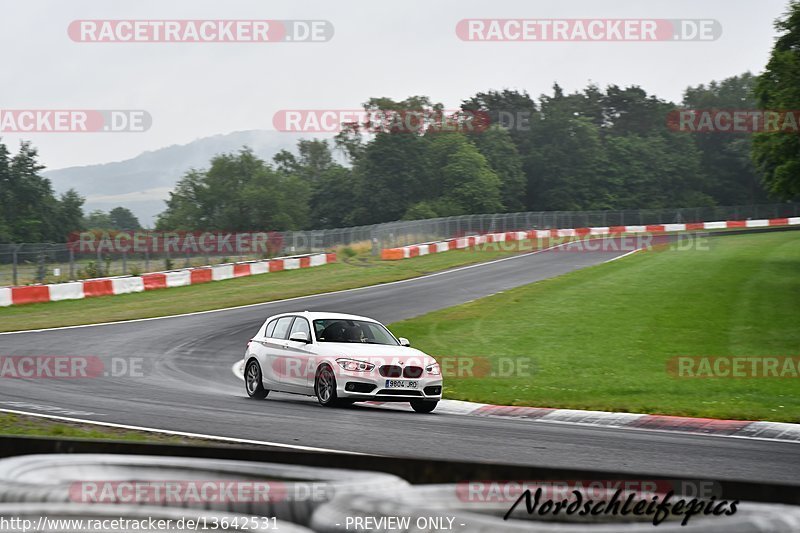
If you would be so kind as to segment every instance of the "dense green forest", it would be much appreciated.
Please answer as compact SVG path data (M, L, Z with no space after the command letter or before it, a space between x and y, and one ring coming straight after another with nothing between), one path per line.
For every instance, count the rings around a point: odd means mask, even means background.
M556 84L551 94L534 99L525 92L507 90L479 93L463 101L461 110L489 118L490 128L444 132L432 127L419 133L350 125L330 143L323 140L300 140L296 155L283 150L269 163L256 158L248 149L214 158L207 170L190 172L179 182L158 222L159 229L286 229L327 228L466 214L550 210L596 210L752 204L771 200L751 158L752 134L716 133L696 134L674 131L667 126L667 115L678 107L637 87L590 87L568 95ZM755 77L748 73L686 90L682 107L692 109L756 109ZM431 116L444 107L422 95L397 101L379 97L368 101L363 109L419 113ZM771 198L792 198L776 189ZM346 157L343 165L335 156L337 151Z
M213 157L207 169L190 171L179 180L156 224L159 230L281 230L337 227L466 214L550 210L628 209L748 204L800 199L800 136L795 133L686 133L668 127L668 115L678 109L729 110L800 110L800 1L793 0L785 17L775 24L779 33L764 73L758 76L748 73L686 89L681 104L665 101L639 87L590 86L567 95L556 83L551 93L534 98L524 91L503 89L477 93L461 102L461 112L488 117L490 127L446 132L433 128L409 133L350 124L330 142L316 139L300 141L294 154L283 150L270 161L261 160L248 149ZM41 177L35 149L25 142L14 155L0 142L0 242L63 241L69 232L84 229L138 229L139 223L126 207L83 215L83 197L71 190L57 198L48 179ZM426 96L412 96L401 101L375 97L364 104L364 109L434 114L444 107Z
M21 143L18 152L12 156L5 144L0 142L0 243L43 242L65 242L71 232L89 228L104 229L138 229L140 225L133 213L125 207L114 208L108 213L94 211L85 216L83 210L84 199L72 188L59 196L55 195L50 180L39 175L44 167L38 163L38 152L27 142Z
M37 162L37 151L28 143L22 143L17 153L12 156L5 145L0 142L0 242L64 242L68 231L81 228L83 221L82 206L85 200L72 190L56 198L49 180L40 176L39 172L45 168Z

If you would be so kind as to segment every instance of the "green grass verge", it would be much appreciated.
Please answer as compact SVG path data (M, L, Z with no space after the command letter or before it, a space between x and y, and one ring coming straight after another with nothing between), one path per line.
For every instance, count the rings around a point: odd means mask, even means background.
M130 430L86 424L69 422L58 422L45 418L13 414L0 413L0 436L37 436L59 438L77 438L97 440L118 440L142 442L152 442L166 444L196 444L212 442L207 440Z
M363 256L353 257L344 262L306 269L271 273L203 284L130 294L77 300L15 306L0 308L0 331L12 331L154 317L251 304L396 281L447 269L509 256L519 252L490 249L486 250L458 250L398 261L383 261Z
M413 345L433 355L487 357L497 366L501 358L530 358L533 362L532 376L454 378L445 381L445 397L497 404L651 413L720 418L800 422L800 378L732 378L692 379L671 377L666 371L668 359L677 356L800 356L800 231L769 234L727 236L713 241L708 251L664 251L638 254L392 325L393 333L410 338Z

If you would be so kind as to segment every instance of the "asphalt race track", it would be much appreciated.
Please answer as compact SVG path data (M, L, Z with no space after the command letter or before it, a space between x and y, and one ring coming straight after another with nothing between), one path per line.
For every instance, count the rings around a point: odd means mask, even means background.
M411 412L357 406L346 409L324 409L311 398L274 394L262 401L247 399L242 382L233 375L230 367L242 357L247 342L267 316L278 312L304 310L357 313L389 323L460 303L613 259L626 252L558 253L548 252L524 255L392 284L205 313L122 323L0 335L0 355L71 355L144 359L144 377L103 377L92 379L56 380L3 379L0 388L0 408L18 411L153 428L255 440L288 445L386 455L595 469L685 477L795 482L800 476L800 446L791 443L637 430L627 430L519 420L438 414L422 415Z

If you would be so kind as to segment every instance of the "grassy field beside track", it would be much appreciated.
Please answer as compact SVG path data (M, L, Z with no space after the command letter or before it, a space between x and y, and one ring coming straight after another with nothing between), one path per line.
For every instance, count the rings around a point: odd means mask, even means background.
M341 254L339 263L312 268L271 273L190 286L151 291L140 293L16 306L0 308L0 331L13 331L145 318L208 310L270 301L389 282L416 277L429 273L510 256L520 252L494 248L483 250L456 250L398 261L383 261L364 254L347 259Z
M189 444L208 443L208 440L116 428L75 422L55 421L46 418L0 412L0 436L35 436L57 438L75 438L97 440L118 440L142 442L154 442L166 444Z
M731 236L713 240L708 250L645 252L392 325L393 333L410 338L412 345L438 357L487 357L497 366L501 358L529 358L533 363L530 376L450 378L445 380L445 397L497 404L651 413L701 417L800 422L800 378L677 378L667 373L667 361L676 356L800 356L800 232L779 233Z

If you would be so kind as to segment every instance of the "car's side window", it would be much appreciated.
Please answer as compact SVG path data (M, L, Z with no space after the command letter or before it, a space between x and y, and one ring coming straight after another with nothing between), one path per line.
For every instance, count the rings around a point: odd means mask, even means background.
M283 317L278 319L271 338L284 339L288 338L288 334L291 324L294 319L291 315L287 317Z
M267 326L265 330L265 337L272 337L272 335L275 329L275 327L278 321L278 319L273 319L275 320L270 321Z
M322 320L314 320L315 335L318 341L321 337L324 330L326 326L326 321Z
M307 320L301 317L297 317L294 322L291 329L289 337L293 334L297 332L305 332L308 336L309 340L311 340L310 331L310 327Z

